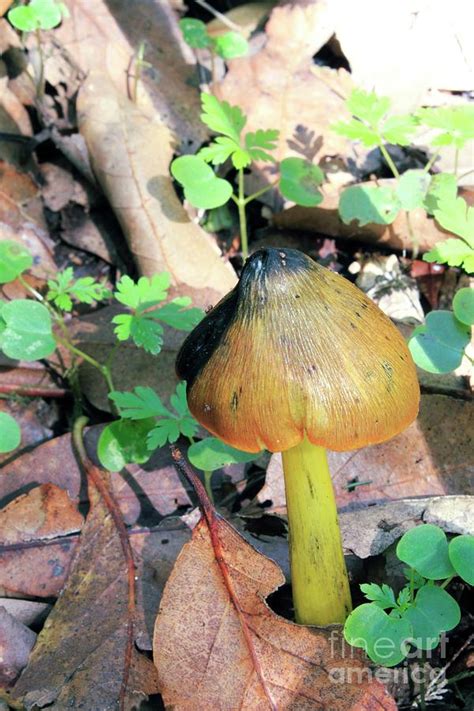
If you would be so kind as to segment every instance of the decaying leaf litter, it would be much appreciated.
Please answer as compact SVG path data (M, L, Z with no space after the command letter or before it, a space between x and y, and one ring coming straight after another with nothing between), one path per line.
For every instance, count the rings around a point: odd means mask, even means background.
M470 281L460 269L427 264L420 257L449 234L421 208L414 210L411 226L417 236L418 259L411 259L412 240L402 211L392 224L345 224L337 210L341 189L353 182L392 186L381 154L332 131L330 125L348 118L345 102L355 87L374 88L404 110L468 101L474 83L468 69L461 8L455 18L456 29L442 34L442 20L421 10L413 26L394 12L395 27L408 46L406 62L425 37L427 23L450 54L452 71L438 67L429 75L417 61L409 89L396 83L390 60L379 63L376 77L365 53L380 19L375 13L360 32L349 26L342 2L255 4L231 10L228 22L246 26L251 49L246 56L218 63L212 85L210 56L185 44L177 21L183 14L212 21L209 11L165 2L114 2L67 0L68 15L56 29L41 32L46 92L38 99L30 76L38 69L38 50L33 35L19 35L4 17L0 20L1 86L0 240L23 244L34 257L26 278L2 284L2 302L26 298L32 290L44 295L57 272L73 266L77 277L91 277L112 291L121 277L170 273L169 298L191 297L193 305L208 310L235 285L241 264L236 216L230 211L220 232L205 232L201 212L185 202L168 169L174 156L193 153L211 138L200 118L199 88L242 108L247 117L246 129L279 128L275 159L302 156L325 171L321 203L313 207L292 206L274 189L251 206L250 250L272 245L299 249L354 280L396 320L407 338L428 308L450 308L454 293ZM2 697L11 708L161 708L161 700L172 708L259 708L390 709L410 704L410 691L391 674L335 685L333 668L368 669L364 656L344 643L341 632L297 626L272 611L291 617L284 586L267 607L265 599L290 578L281 469L278 455L263 455L253 462L221 463L210 479L218 515L199 483L192 485L164 445L153 455L108 474L97 467L98 441L116 413L101 373L84 358L78 359L76 385L90 425L85 431L86 454L70 432L80 410L72 404L71 385L48 360L13 361L1 353L0 410L21 423L22 442L14 452L2 453L0 528L1 584L0 621ZM382 565L379 557L408 528L420 522L440 524L449 534L471 534L472 410L466 361L454 374L438 375L419 370L423 399L418 420L392 441L356 452L329 453L351 581L397 579L390 553ZM128 339L117 356L112 319L121 313L116 304L79 304L65 318L77 349L99 363L109 362L116 389L153 388L165 404L176 391L175 361L184 333L164 324L162 352L157 356ZM447 675L470 679L468 618L452 643ZM274 183L278 176L274 163L258 163L244 176L247 195ZM431 708L469 708L469 689L455 696L438 683L433 685ZM414 149L393 148L394 161L405 169L422 168L423 142ZM472 142L455 159L465 174L472 168ZM440 170L452 169L453 155L448 149L440 154ZM66 369L75 365L69 350L59 348ZM210 32L230 29L215 17ZM465 200L470 201L469 175L463 179ZM466 592L458 586L460 603L467 605ZM189 444L183 436L178 443L184 455ZM142 46L147 64L138 63ZM30 53L27 67L22 40Z

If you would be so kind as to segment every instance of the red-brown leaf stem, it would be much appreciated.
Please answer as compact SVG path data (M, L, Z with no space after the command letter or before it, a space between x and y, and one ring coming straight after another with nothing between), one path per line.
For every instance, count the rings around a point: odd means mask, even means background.
M259 660L253 645L251 633L244 614L234 589L231 577L219 536L216 523L221 518L213 506L202 482L185 460L180 451L175 445L171 445L172 457L178 469L186 478L195 490L202 513L207 523L216 561L218 565L230 598L237 613L246 643L255 671L272 711L277 711L277 707L272 697L270 690L265 681Z

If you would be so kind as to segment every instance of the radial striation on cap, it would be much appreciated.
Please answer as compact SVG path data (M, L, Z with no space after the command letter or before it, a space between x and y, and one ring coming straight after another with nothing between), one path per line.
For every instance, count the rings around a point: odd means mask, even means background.
M347 280L317 264L297 250L265 248L255 253L247 260L238 284L204 319L185 340L177 359L177 374L186 381L190 411L209 431L233 446L246 451L283 451L297 445L306 436L312 443L336 450L349 450L388 440L406 428L416 417L419 404L419 387L414 364L403 337L389 319L365 294Z

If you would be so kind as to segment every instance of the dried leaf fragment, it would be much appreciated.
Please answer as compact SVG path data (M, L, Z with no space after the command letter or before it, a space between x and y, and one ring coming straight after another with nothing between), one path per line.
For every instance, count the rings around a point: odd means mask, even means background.
M280 618L268 608L264 599L284 581L281 571L274 562L255 551L231 526L218 516L214 516L210 525L202 518L194 530L191 542L184 546L166 586L155 626L154 656L159 676L160 689L166 705L176 711L198 709L257 711L261 709L324 709L328 711L383 709L396 709L392 699L378 682L354 683L355 673L348 683L341 683L346 670L361 670L361 677L366 680L362 658L345 646L338 625L325 629L299 626Z

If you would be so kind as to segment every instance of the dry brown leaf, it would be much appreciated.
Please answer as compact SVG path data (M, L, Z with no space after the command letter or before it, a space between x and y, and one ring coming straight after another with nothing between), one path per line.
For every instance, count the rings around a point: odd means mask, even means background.
M166 586L155 627L154 642L154 657L159 676L160 689L166 705L176 711L200 709L256 711L262 709L316 709L329 711L395 709L394 701L377 681L357 683L338 683L334 677L343 678L345 669L364 670L363 657L345 645L339 627L312 628L296 625L278 616L269 609L263 600L284 582L284 577L276 564L255 551L227 522L215 515L209 525L203 517L194 530L191 542L184 546Z
M274 8L265 29L267 41L263 49L253 55L230 62L229 70L224 80L215 89L218 97L240 106L248 118L246 130L254 131L258 129L277 128L280 132L278 147L274 154L278 160L291 155L311 155L311 161L321 149L323 155L347 154L351 147L347 140L330 130L330 124L345 116L345 96L349 94L351 85L350 76L344 69L338 71L315 65L311 59L333 34L333 26L328 4L323 0L314 0L289 4ZM271 181L274 167L262 170Z
M416 421L406 430L386 443L349 452L327 452L339 506L370 501L402 498L408 496L421 496L441 494L465 494L472 491L474 483L474 467L472 463L472 442L471 435L474 403L442 395L426 394L421 397L420 412ZM286 508L281 460L281 455L273 455L267 472L266 484L257 496L260 502L273 501L272 510L282 512ZM347 487L353 482L357 486L350 492Z
M178 25L178 17L171 4L165 0L133 0L133 21L130 20L130 0L95 0L92 12L90 0L65 0L72 16L53 32L76 63L87 74L100 68L110 79L119 93L125 95L132 89L134 71L133 60L141 42L145 42L145 60L151 64L150 68L142 71L138 88L139 105L148 108L152 107L189 150L197 148L206 136L206 129L197 119L199 112L199 93L192 85L195 72L192 53L183 41ZM168 141L164 140L160 155L168 151ZM167 154L164 159L172 157Z
M15 499L0 511L0 539L4 545L8 545L40 539L48 539L79 531L83 523L83 518L69 497L66 491L51 483L47 483L36 487L27 493Z
M127 524L132 524L139 520L144 524L156 524L165 516L175 512L181 507L190 506L190 499L176 471L167 448L161 448L153 457L145 470L136 465L132 466L133 476L128 472L112 474L113 491L121 507L123 515ZM0 485L0 501L8 502L34 486L51 483L66 489L73 502L83 504L87 502L80 469L72 447L70 433L48 441L4 465ZM94 427L87 430L86 441L92 459L95 455L97 440L102 427ZM0 585L2 574L0 570Z
M216 247L202 229L190 221L173 188L169 172L169 164L173 153L171 131L157 116L146 115L125 97L119 94L104 74L92 72L83 86L78 98L81 131L85 137L92 159L95 172L119 220L141 273L149 275L162 271L170 272L173 292L191 296L194 304L202 306L216 301L235 285L235 276L230 266L223 263Z
M336 186L324 185L324 199L320 206L313 208L294 206L273 216L273 224L281 229L301 230L333 237L337 237L387 246L399 250L413 250L413 242L408 230L405 212L400 212L393 223L389 225L368 224L360 227L354 220L350 225L344 224L339 215L338 208L340 193ZM447 233L439 227L434 219L428 217L425 211L420 208L410 212L411 224L421 252L428 251L439 241L447 238ZM390 185L394 181L379 181L379 184Z
M11 684L26 665L27 664L29 655L36 639L36 634L27 627L10 615L3 606L0 606L0 685L7 686Z
M72 698L77 708L122 711L136 706L147 694L156 692L153 668L148 659L136 651L134 644L134 606L131 602L129 568L121 531L103 497L89 479L89 496L91 507L82 531L80 544L65 587L37 640L28 665L14 689L15 696L22 699L27 710L50 703L48 708L58 711L69 707ZM109 489L105 478L100 486Z
M51 609L51 605L47 603L13 598L0 597L0 606L5 608L7 612L24 625L29 626L42 624L47 615Z

